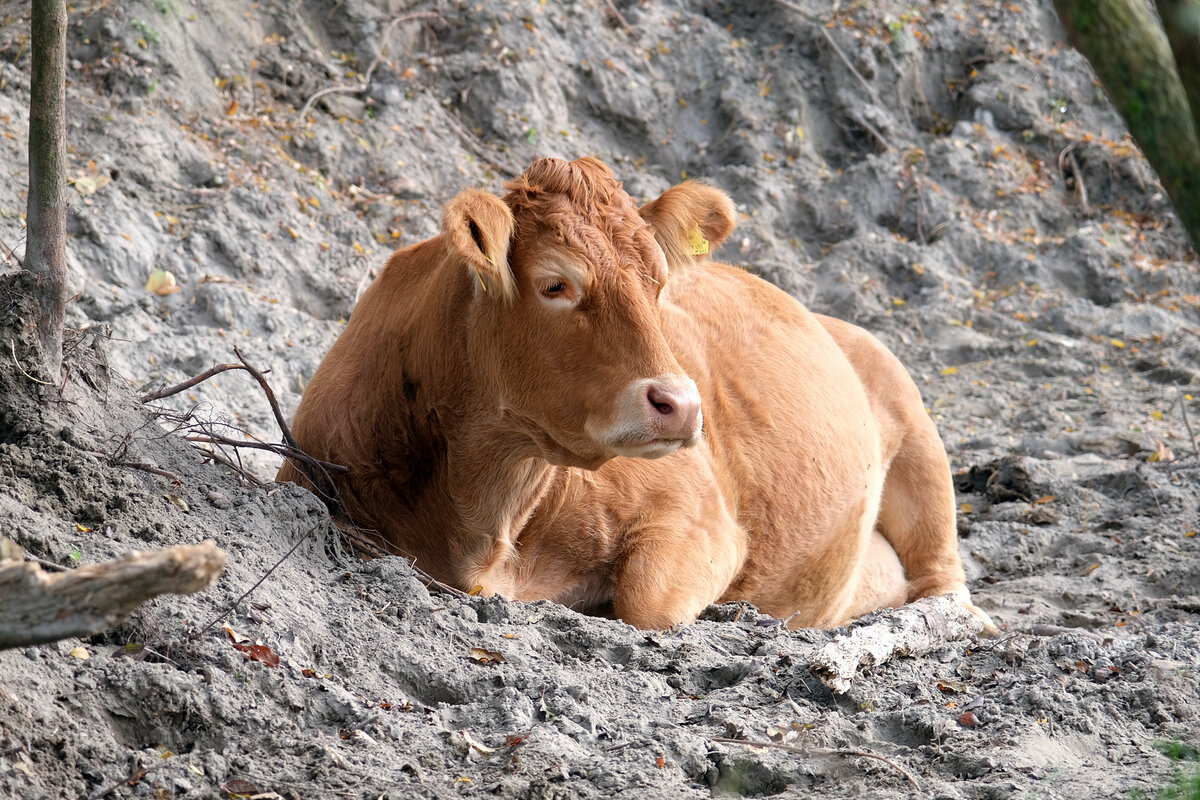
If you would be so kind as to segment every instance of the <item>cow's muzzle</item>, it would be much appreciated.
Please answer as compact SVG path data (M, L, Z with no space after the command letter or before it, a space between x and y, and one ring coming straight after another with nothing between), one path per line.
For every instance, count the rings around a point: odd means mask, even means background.
M662 457L682 447L691 446L699 440L703 422L700 395L694 381L682 375L667 375L636 381L628 385L618 396L613 420L602 428L589 424L589 432L595 439L611 448L616 454L629 457L652 458Z

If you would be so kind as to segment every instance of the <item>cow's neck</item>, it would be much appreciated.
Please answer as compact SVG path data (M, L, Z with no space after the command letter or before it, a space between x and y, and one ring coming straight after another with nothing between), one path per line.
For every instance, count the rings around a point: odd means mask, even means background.
M461 581L469 590L479 585L485 593L515 597L514 567L517 556L516 541L530 517L545 497L558 469L535 453L526 437L505 427L498 416L491 419L476 417L476 424L470 425L450 444L449 463L450 490L464 530Z

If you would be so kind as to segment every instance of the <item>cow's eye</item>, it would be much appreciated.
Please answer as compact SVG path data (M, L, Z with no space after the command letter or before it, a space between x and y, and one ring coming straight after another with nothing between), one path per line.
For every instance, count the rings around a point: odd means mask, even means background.
M547 285L543 290L543 293L548 296L560 296L566 289L566 285L564 281L560 280L554 280Z

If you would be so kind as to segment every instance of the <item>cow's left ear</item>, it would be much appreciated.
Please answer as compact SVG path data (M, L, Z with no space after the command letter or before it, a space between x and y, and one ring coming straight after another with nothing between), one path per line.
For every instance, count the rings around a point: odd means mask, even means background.
M451 248L462 257L484 291L509 301L515 299L517 291L514 277L508 263L508 250L514 227L513 215L508 206L494 195L477 189L467 189L455 197L446 207L443 218L443 231Z
M692 180L670 188L655 200L641 207L639 214L654 229L656 239L663 250L671 266L684 265L707 256L729 236L735 225L735 212L733 202L725 193L704 183Z

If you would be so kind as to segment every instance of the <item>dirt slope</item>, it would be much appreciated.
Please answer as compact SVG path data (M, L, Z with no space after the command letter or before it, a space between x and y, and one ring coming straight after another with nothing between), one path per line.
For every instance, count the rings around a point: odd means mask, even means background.
M108 636L0 653L0 796L218 797L272 791L286 797L632 797L745 796L906 797L914 792L899 770L875 759L819 754L821 748L874 752L908 769L930 798L1119 797L1165 784L1172 765L1157 743L1197 739L1200 686L1199 458L1187 425L1200 432L1200 273L1160 189L1079 55L1065 48L1049 2L852 3L832 17L828 4L759 2L449 2L111 0L73 8L69 67L72 279L70 373L62 392L27 379L26 283L7 275L0 284L0 531L49 562L95 562L128 550L215 538L231 555L227 574L205 595L156 600ZM316 500L293 487L248 488L161 427L134 398L147 383L173 383L241 353L265 369L287 412L389 250L436 233L442 205L466 185L494 189L538 155L605 158L634 196L649 199L683 177L702 177L731 194L743 219L719 257L761 273L814 308L874 330L911 367L959 471L962 545L977 600L1006 630L1002 637L876 667L846 695L833 695L810 673L808 657L829 632L788 632L751 612L721 606L684 630L650 635L551 605L431 595L397 558L363 562L342 551ZM22 253L29 23L13 3L0 10L0 166L0 241ZM161 405L278 438L267 403L248 376L229 372ZM278 668L243 660L221 623L279 653ZM232 613L226 608L305 533L299 550ZM710 742L727 736L786 740L805 755ZM170 270L180 290L161 297L143 288L154 269ZM300 113L319 90L358 83L370 71L367 91L326 93ZM151 464L180 480L113 464L114 459ZM469 658L473 646L503 654L503 664ZM246 453L247 465L269 478L272 461Z

